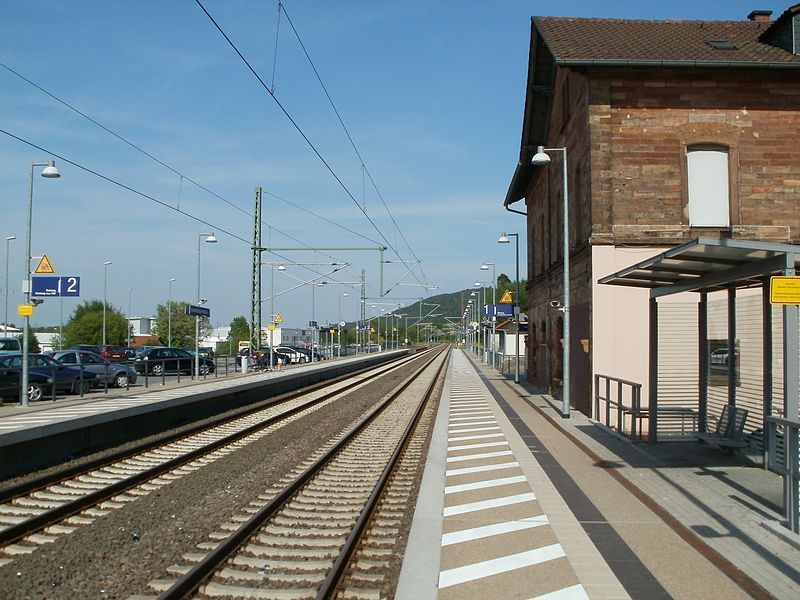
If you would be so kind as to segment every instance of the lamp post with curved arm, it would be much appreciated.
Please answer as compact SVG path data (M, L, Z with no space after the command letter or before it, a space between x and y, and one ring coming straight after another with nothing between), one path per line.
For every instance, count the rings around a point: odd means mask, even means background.
M32 215L34 171L36 167L43 167L41 176L45 178L60 178L60 173L55 166L55 162L51 160L46 163L31 163L27 220L27 237L26 250L24 258L25 262L24 271L26 280L25 297L25 303L29 313L31 309L31 303L30 299L32 284L30 267L31 251ZM24 320L23 333L21 388L21 406L29 406L29 367L28 363L29 351L29 341L30 315L26 313Z
M210 244L217 243L217 239L213 233L199 233L198 238L197 265L197 301L198 305L202 304L203 302L200 295L200 264L200 252L204 236L205 238L205 242ZM194 377L199 379L199 366L200 362L199 351L199 328L200 316L195 316L195 345L194 368Z
M515 379L515 383L519 383L519 366L520 368L519 354L520 348L519 315L521 298L520 293L519 266L519 237L518 233L504 233L498 238L498 243L510 243L509 237L514 236L516 244L515 276L516 280L516 294L514 310L516 335L515 352L516 356Z
M482 270L488 270L490 265L492 268L492 290L493 294L492 299L492 336L490 344L490 354L493 368L496 367L496 349L495 345L496 327L496 282L495 263L483 262L480 268Z
M569 288L570 272L569 222L568 218L569 212L567 154L567 147L555 148L546 148L539 146L536 153L531 160L531 164L535 166L546 166L550 164L551 160L547 152L562 152L563 218L562 230L563 246L563 304L560 309L563 313L563 370L562 379L563 383L562 400L562 418L569 418L570 414L570 292Z

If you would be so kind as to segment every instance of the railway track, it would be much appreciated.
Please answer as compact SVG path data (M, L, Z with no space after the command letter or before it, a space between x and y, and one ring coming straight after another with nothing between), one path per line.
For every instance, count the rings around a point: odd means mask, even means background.
M123 506L213 462L218 458L254 441L320 407L401 368L409 362L423 359L418 355L375 368L266 401L247 410L157 442L150 443L33 481L0 491L0 564L13 560L16 555L25 554Z
M400 523L407 514L406 506L410 503L435 407L428 402L440 379L450 353L438 352L355 424L317 452L316 456L261 494L247 509L211 535L209 540L168 570L173 579L155 579L149 584L162 600L182 598L371 598L386 597L382 578L391 567L398 541Z

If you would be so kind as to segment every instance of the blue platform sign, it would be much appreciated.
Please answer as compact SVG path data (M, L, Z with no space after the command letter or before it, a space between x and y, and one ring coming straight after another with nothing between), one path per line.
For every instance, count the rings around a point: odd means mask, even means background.
M80 277L72 276L65 276L61 277L55 276L37 276L32 278L31 295L35 297L79 297L80 293Z
M483 306L483 317L490 317L494 316L498 317L514 317L514 304L489 304Z
M205 307L198 306L192 305L186 305L186 315L193 316L210 317L210 309Z

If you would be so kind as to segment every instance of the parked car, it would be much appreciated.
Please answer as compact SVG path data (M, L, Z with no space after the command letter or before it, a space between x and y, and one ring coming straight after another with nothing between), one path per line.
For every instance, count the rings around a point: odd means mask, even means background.
M126 360L125 349L120 346L105 344L94 345L84 344L78 344L69 348L69 350L77 350L93 352L112 362L123 362Z
M67 367L58 361L44 354L28 354L29 374L29 397L32 401L37 400L50 392L47 386L55 387L56 392L73 393L87 393L96 383L96 374L89 372L80 372L79 370ZM17 373L18 382L21 375L23 354L11 354L0 357L0 369L7 370L7 376L11 370ZM42 378L46 379L44 383L40 383Z
M213 359L215 355L214 353L214 349L211 347L206 346L206 347L201 346L198 350L201 357L212 359Z
M270 352L269 348L264 348L258 359L258 365L263 368L270 366L277 366L279 358L281 360L283 365L291 364L292 358L289 354L282 352L275 348L273 348L271 362L270 361Z
M12 337L0 337L0 355L20 353L22 352L22 348L19 339Z
M7 367L0 363L0 398L7 398L13 400L19 400L20 396L20 369ZM35 372L29 372L29 382L28 389L30 400L37 401L49 394L52 387L52 379Z
M136 370L124 363L112 362L93 352L74 350L66 350L53 353L52 357L68 367L77 368L82 367L84 372L91 372L95 374L99 385L105 384L121 388L135 384L137 377Z
M289 356L291 364L299 364L304 363L309 361L308 357L302 352L293 348L286 346L277 346L272 349L278 351Z
M324 356L316 350L302 346L291 344L284 344L285 347L289 348L298 352L302 353L306 358L305 362L311 362L314 360L318 361L325 360L326 357Z
M131 362L135 359L136 355L136 349L134 348L125 348L124 350L126 361Z
M185 350L179 348L161 347L149 348L138 355L134 362L134 367L137 373L159 376L165 373L182 373L191 374L194 369L195 357ZM214 372L215 368L214 361L200 356L199 361L199 373L203 375Z

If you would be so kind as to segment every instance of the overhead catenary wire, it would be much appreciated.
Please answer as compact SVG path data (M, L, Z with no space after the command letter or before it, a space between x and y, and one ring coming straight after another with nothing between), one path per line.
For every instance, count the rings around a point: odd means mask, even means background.
M400 258L401 255L386 237L368 213L363 208L330 164L324 157L304 131L269 87L232 40L208 11L200 0L195 0L196 3L233 50L262 87L266 91L309 147L322 163L345 193L359 209L370 224L383 240L386 246Z
M51 150L20 137L6 130L0 128L0 133L12 138L31 147L41 151L81 170L128 191L134 194L149 200L163 207L194 220L215 230L247 244L252 245L250 241L222 227L216 225L191 213L180 209L128 185L74 161L68 158Z
M181 215L187 217L212 229L218 233L222 233L251 247L252 241L244 238L222 227L184 210L178 208L168 203L99 172L91 168L72 160L61 154L18 136L0 127L0 133L56 158L83 171L150 201ZM293 264L295 261L289 257L275 252L270 252L275 256L279 257L288 264ZM313 269L305 268L316 274Z
M362 174L366 174L392 222L396 232L399 233L410 253L419 262L421 262L414 252L395 219L360 153L329 92L323 81L319 72L304 44L293 22L281 0L278 0L278 10L284 14L302 50L343 130L360 163Z
M112 136L155 162L180 177L177 205L177 209L180 213L180 201L182 197L183 184L184 180L189 182L204 191L252 219L253 214L232 202L166 163L137 144L129 140L73 105L43 87L5 63L0 62L0 66L39 91L63 106L82 117ZM274 194L269 194L282 201L297 207L311 215L324 221L334 226L378 245L378 243L366 236L309 210L295 204ZM311 246L280 229L263 222L262 223L298 243L310 248Z

